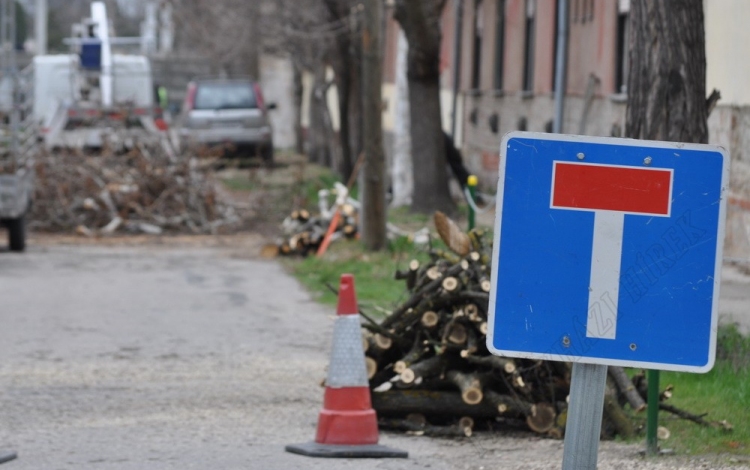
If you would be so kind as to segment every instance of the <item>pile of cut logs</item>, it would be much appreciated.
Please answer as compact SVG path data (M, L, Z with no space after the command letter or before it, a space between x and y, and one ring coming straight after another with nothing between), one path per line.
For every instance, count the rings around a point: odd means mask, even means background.
M211 174L214 161L213 157L200 158L193 154L176 155L163 145L150 145L138 144L125 153L104 149L94 156L74 149L65 149L46 153L36 157L36 190L29 225L37 230L48 231L75 231L82 235L104 235L122 231L137 233L216 233L220 227L236 223L240 220L232 206L226 205L218 199Z
M438 232L450 250L431 249L429 262L411 261L405 270L395 272L396 279L404 280L411 296L379 323L363 312L364 346L374 408L378 413L381 427L421 434L443 436L468 436L476 429L518 427L555 438L563 437L566 422L571 372L570 364L562 362L508 358L491 355L486 347L487 319L490 285L491 239L480 229L465 234L448 218L437 212L435 219ZM635 424L645 422L645 379L641 373L631 380L622 368L610 366L605 401L602 431L603 438L632 437L642 426ZM661 408L702 424L729 428L728 423L715 423L662 403ZM662 400L668 399L672 392L670 386L662 394ZM663 438L668 433L667 429L659 429Z
M323 213L313 216L308 210L293 210L284 221L282 226L285 236L277 245L276 249L278 254L285 255L297 255L306 256L317 251L331 225L335 213ZM331 241L341 238L356 238L358 223L358 212L354 205L347 203L338 208L339 214L331 237Z

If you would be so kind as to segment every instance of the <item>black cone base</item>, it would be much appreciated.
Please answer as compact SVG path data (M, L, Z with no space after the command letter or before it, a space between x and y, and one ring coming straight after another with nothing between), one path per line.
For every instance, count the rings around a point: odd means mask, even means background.
M321 444L314 442L288 445L284 448L288 452L313 457L336 458L408 458L408 452L377 444L373 445L333 445Z
M6 450L0 449L0 464L11 461L17 458L17 454L15 452Z

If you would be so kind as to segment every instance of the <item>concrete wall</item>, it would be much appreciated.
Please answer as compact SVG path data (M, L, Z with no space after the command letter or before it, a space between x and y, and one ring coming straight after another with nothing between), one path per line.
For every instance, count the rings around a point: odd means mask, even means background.
M279 148L293 148L296 140L294 126L296 112L293 101L293 66L288 58L263 55L260 58L260 81L266 103L275 103L277 108L268 112L273 129L274 147Z
M715 108L709 119L709 139L710 143L723 146L728 151L731 157L729 193L727 209L727 235L725 241L725 256L744 259L750 259L750 106L728 106L722 105Z
M478 175L481 185L487 189L495 188L497 181L497 172L499 160L499 148L503 135L513 130L524 130L538 132L548 132L551 128L554 112L554 100L551 94L529 98L520 93L510 94L497 94L489 92L483 94L464 96L464 129L463 154L469 169ZM620 100L607 97L595 97L591 102L588 120L585 124L584 134L599 136L621 135L625 120L625 103ZM563 130L570 133L578 133L583 123L584 106L585 102L584 97L568 96L565 106ZM493 132L490 122L494 115L498 122L497 131Z

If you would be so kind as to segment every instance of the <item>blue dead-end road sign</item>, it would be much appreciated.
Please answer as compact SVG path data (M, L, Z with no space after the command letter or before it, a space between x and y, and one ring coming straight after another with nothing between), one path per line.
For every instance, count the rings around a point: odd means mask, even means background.
M728 178L728 157L722 148L706 145L519 132L504 136L501 151L487 346L496 355L683 371L705 372L714 365L719 292Z

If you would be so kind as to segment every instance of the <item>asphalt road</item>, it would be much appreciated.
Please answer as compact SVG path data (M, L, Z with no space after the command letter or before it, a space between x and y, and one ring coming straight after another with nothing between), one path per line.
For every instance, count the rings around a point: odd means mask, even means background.
M460 441L381 433L381 443L409 451L409 460L317 460L283 452L286 444L312 440L324 392L319 384L325 375L334 312L318 305L276 263L249 258L246 246L77 246L33 244L26 254L0 253L0 332L0 446L17 450L20 459L4 465L2 470L41 469L333 469L558 469L562 460L562 442L525 435L484 434ZM674 457L647 463L637 456L638 447L607 442L600 449L600 469L660 469L725 468L716 460L690 460ZM745 305L749 290L739 283L730 301Z

